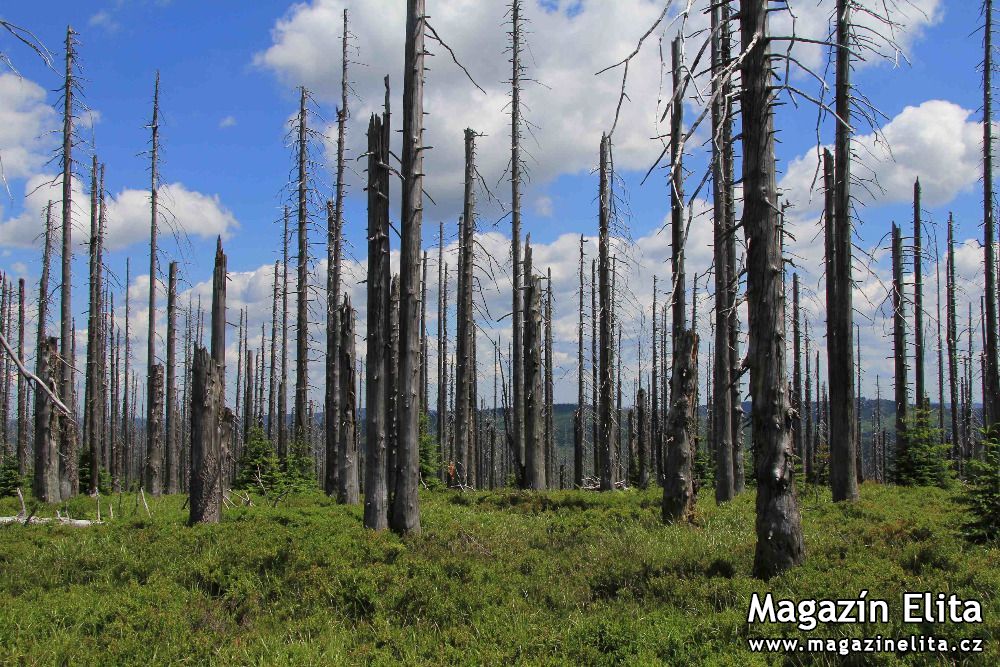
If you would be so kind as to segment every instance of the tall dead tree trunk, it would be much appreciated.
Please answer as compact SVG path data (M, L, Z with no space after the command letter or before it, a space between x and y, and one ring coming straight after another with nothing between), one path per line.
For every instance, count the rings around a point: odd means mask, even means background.
M278 411L278 455L282 463L287 463L289 450L288 441L287 396L288 372L288 277L289 237L288 229L289 225L289 210L287 206L283 210L282 273L282 282L281 305L282 311L281 322L281 370L280 374L277 413Z
M474 410L472 385L475 381L475 371L472 361L473 329L474 325L472 288L474 257L475 201L474 180L476 175L475 166L475 133L470 129L466 129L464 134L465 150L465 172L463 216L460 220L460 238L458 313L456 337L456 441L459 479L464 484L475 486L476 481L474 456L475 448L475 433L472 427L472 414Z
M59 502L60 496L58 453L58 430L51 431L51 402L44 391L35 391L34 400L34 462L33 493L35 497L46 502ZM56 342L46 335L49 300L49 283L53 236L52 201L47 204L41 275L40 279L37 318L36 355L36 375L48 384L58 377L58 367L55 362Z
M343 11L341 86L341 100L337 115L337 154L335 203L327 205L328 223L327 253L328 257L327 292L326 386L324 399L326 447L326 463L324 484L326 493L332 496L340 487L338 480L338 465L341 458L340 451L342 447L351 447L350 443L339 442L338 416L341 412L338 338L340 334L339 309L337 301L341 292L341 266L345 163L346 123L349 116L347 67L348 63L348 13L346 7Z
M511 167L510 171L512 234L512 317L513 355L512 382L513 417L512 424L514 450L516 454L515 469L519 479L523 476L525 463L525 431L524 420L525 396L524 361L522 355L524 347L522 339L524 310L522 288L525 282L522 278L524 274L521 259L521 156L520 152L521 124L520 91L523 68L521 64L521 0L511 0L511 62L512 66L511 87Z
M86 372L84 396L84 446L91 460L88 490L92 495L98 490L101 464L100 448L104 407L104 400L99 391L103 386L103 374L101 370L101 361L103 357L103 350L100 345L102 332L101 319L103 312L100 301L103 287L100 271L101 258L99 245L101 240L99 182L97 158L95 154L92 159L91 174L91 225L89 245L89 287Z
M946 273L946 339L948 362L949 392L950 404L951 450L952 459L958 461L960 457L961 443L959 432L959 412L958 379L957 317L955 299L955 262L954 239L954 223L952 215L948 215Z
M813 469L812 464L814 453L813 418L812 385L810 363L810 342L808 316L804 322L804 349L805 363L804 372L805 376L804 403L805 432L803 457L803 465L806 482L812 481Z
M387 425L386 462L387 485L389 496L389 518L391 522L392 505L396 490L396 484L398 475L399 427L399 313L400 292L398 274L393 274L390 281L387 349L385 353L386 363L386 380L385 384Z
M224 372L227 259L223 251L220 237L217 242L213 280L211 343L211 353L203 347L198 347L194 356L192 371L191 422L192 439L191 446L190 501L189 524L202 523L217 523L221 517L224 460L227 447L226 440L231 437L232 413L224 407Z
M906 423L908 407L907 386L906 337L903 285L903 255L901 234L899 228L893 222L892 236L893 292L892 296L893 306L893 328L895 381L895 472L897 481L899 481L900 469L900 461L906 458L908 447L908 440L906 430Z
M792 317L793 333L793 372L792 395L792 407L795 411L794 441L794 451L797 457L803 458L803 432L802 425L803 421L802 388L801 342L800 283L798 273L793 273L793 313Z
M368 233L366 370L365 403L366 436L364 522L366 528L379 531L388 528L387 461L387 429L392 420L388 408L389 351L390 307L389 226L389 173L388 112L381 117L372 114L368 130ZM442 407L439 394L439 425Z
M926 400L925 369L924 363L925 355L923 321L923 291L922 268L923 260L922 237L921 202L921 188L919 179L915 179L913 190L913 264L914 286L914 333L915 355L915 405L920 409L924 409Z
M159 134L158 130L159 70L155 76L152 120L149 127L151 132L150 211L150 254L147 343L147 378L146 423L147 457L145 487L154 496L160 495L162 491L163 454L162 413L163 404L162 395L163 367L156 370L156 291L158 272L158 190L159 180L158 165ZM159 377L159 387L153 383ZM155 409L160 409L160 413L154 413Z
M584 350L584 238L581 234L580 240L579 273L578 350L577 364L578 386L578 401L577 408L574 414L574 467L573 488L579 488L583 486L584 468L584 425L585 403Z
M766 579L802 562L804 553L801 523L795 491L793 458L791 454L791 419L786 392L785 327L781 245L775 171L772 96L772 73L768 39L767 0L741 0L739 17L745 57L741 65L743 129L743 169L744 201L743 224L747 241L748 310L750 315L748 363L750 368L752 437L758 453L756 519L757 542L754 566L754 576Z
M682 81L681 69L683 68L680 37L676 37L671 44L671 56L673 93L670 110L671 118L670 148L671 156L670 188L671 194L671 246L672 312L671 327L672 357L675 364L682 332L685 330L686 290L684 251L684 228L683 217L684 201L683 150L681 145L683 134L683 101L681 97ZM671 407L678 397L671 394Z
M339 458L338 465L339 474L338 483L338 502L345 504L357 504L359 500L359 463L356 434L357 423L356 404L356 353L354 340L355 328L355 314L351 305L350 296L345 293L342 299L340 320L341 326L341 338L338 348L340 356L340 410L340 444L337 454Z
M446 358L446 288L444 254L444 224L442 220L439 224L438 272L437 350L437 375L436 428L442 469L441 473L442 481L446 481L447 460L445 454L445 442L447 401L446 372L447 363Z
M556 474L556 463L554 439L553 372L553 337L552 332L553 296L551 268L547 268L546 284L545 325L544 354L544 372L545 436L545 443L546 479L548 488L552 488L557 483Z
M270 372L268 398L267 436L274 447L277 440L276 421L277 417L278 357L277 349L278 335L278 313L280 264L276 261L274 265L273 284L272 318L271 333L270 360L269 366Z
M166 420L165 424L166 444L166 492L171 494L179 492L180 453L177 421L178 417L176 375L176 346L177 308L176 297L178 263L174 261L169 263L167 303L166 375Z
M525 458L524 487L531 490L544 490L546 485L543 433L543 391L541 301L541 278L533 275L532 254L529 234L525 242L524 255L524 266L526 290L524 296L526 312L523 341L524 345L525 399Z
M984 191L983 195L984 237L983 246L985 270L985 330L984 352L986 360L984 407L984 425L991 430L1000 420L1000 371L998 367L998 317L997 310L995 228L993 192L992 107L992 71L993 63L992 22L993 0L985 0L984 12L985 20L984 38L983 87L983 171Z
M610 139L605 133L602 137L600 148L599 238L600 360L598 456L599 455L600 490L605 491L613 490L611 451L611 418L613 351L613 341L611 304L612 298L610 279L609 234L611 198L610 190L611 174Z
M72 193L74 126L75 59L76 33L71 27L67 27L65 43L65 74L63 90L64 104L61 158L62 174L62 228L60 330L59 397L63 404L75 410L73 398L74 388L72 320ZM60 496L64 500L77 494L79 486L77 439L77 431L72 422L65 420L59 435L59 462Z
M938 423L940 443L943 447L947 443L944 412L945 398L944 363L944 340L942 320L941 280L940 269L941 260L938 239L935 233L935 270L936 292L936 304L937 316L935 317L936 325L937 354L938 388ZM859 358L858 368L859 397L860 395L860 341L859 344Z
M125 330L124 334L125 344L123 372L122 411L121 419L122 435L122 445L120 455L120 477L127 487L131 481L131 466L133 446L134 442L130 418L133 402L130 397L130 389L132 385L130 374L131 352L131 301L129 292L130 276L130 259L126 256L125 305Z
M429 417L428 370L429 361L428 357L427 316L427 284L428 252L424 249L422 258L421 279L421 290L420 331L420 413Z
M719 503L729 501L735 496L733 458L732 415L732 396L729 386L731 379L728 350L730 343L730 312L735 306L730 302L729 247L729 236L734 233L729 225L727 199L731 194L724 159L726 147L719 144L728 115L727 102L723 97L723 89L729 82L722 80L721 73L726 64L722 59L722 30L729 30L722 23L722 7L716 4L711 8L713 93L712 114L712 133L718 139L713 141L713 203L714 221L713 232L715 275L715 363L713 373L712 431L716 457L715 499ZM654 382L655 386L655 349L654 345Z
M692 400L697 382L697 336L692 329L684 329L676 346L672 367L671 388L671 403L665 422L666 459L664 467L665 475L661 508L663 521L668 523L690 519L694 509L695 496L691 437L694 405Z
M660 346L658 326L659 318L657 301L658 293L658 277L653 275L652 330L651 412L650 439L651 455L651 464L656 474L657 482L660 483L660 450L659 445L661 438L660 400L661 393L660 388L661 381L660 374L661 361L659 354Z
M641 489L646 489L649 484L650 458L649 425L649 409L646 389L640 386L638 390L636 399L637 421L637 447L638 469L638 484Z
M598 306L597 259L591 259L591 354L592 390L591 425L593 474L597 478L600 474L600 468L599 403L601 394L600 390L598 344L598 323L599 319Z
M17 416L17 449L18 475L23 478L27 475L29 454L28 443L27 403L28 385L23 376L19 376L18 383ZM22 277L18 282L18 359L25 360L25 282Z
M303 86L300 90L300 104L297 125L297 159L298 167L297 188L298 192L297 207L297 236L298 242L297 261L296 302L296 362L293 443L297 450L306 446L308 382L308 237L307 233L308 219L307 199L308 187L307 154L308 146L307 91Z

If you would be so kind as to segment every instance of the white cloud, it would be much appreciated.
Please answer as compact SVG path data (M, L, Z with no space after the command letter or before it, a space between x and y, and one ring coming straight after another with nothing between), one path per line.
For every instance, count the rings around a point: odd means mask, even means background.
M120 29L120 25L109 11L105 10L100 10L88 19L88 25L92 27L97 27L102 29L108 33L115 33Z
M219 128L223 129L235 126L238 123L235 117L231 115L227 115L219 121Z
M0 157L2 161L3 175L8 180L24 178L40 168L47 158L46 154L50 144L45 138L45 133L56 123L56 113L46 102L46 90L32 81L13 74L0 74Z
M534 202L534 207L535 211L539 216L549 218L553 216L554 210L554 203L551 197L546 195L544 195L536 198Z

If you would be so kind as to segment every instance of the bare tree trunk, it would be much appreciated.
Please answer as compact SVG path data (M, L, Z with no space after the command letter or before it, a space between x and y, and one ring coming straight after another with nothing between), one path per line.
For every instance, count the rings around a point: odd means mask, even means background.
M342 201L335 205L327 201L328 237L327 313L327 332L325 368L326 385L324 398L325 452L324 489L327 495L339 494L340 428L338 421L341 414L339 340L341 333L340 312L338 301L340 294L341 229ZM338 149L338 184L342 189L343 149L342 144ZM344 121L338 118L338 127Z
M660 368L661 360L659 354L660 347L658 325L659 319L657 302L658 292L658 277L654 274L653 279L652 330L651 415L650 440L651 455L651 463L658 484L660 480L660 457L661 453L659 445L661 441L660 399Z
M472 361L473 329L474 325L472 287L474 259L475 201L474 183L475 175L475 133L470 129L465 129L465 156L464 210L460 220L458 317L456 336L456 439L459 480L473 487L476 482L474 455L475 447L475 434L472 425L472 414L474 410L472 385L475 381L475 371Z
M601 394L599 390L598 324L599 318L597 300L598 289L597 276L597 261L592 258L591 265L591 349L592 393L591 424L593 471L594 476L600 476L599 429L599 402Z
M277 417L278 357L277 351L278 331L279 278L280 272L280 263L276 261L274 265L271 338L270 357L270 370L268 402L267 436L274 447L277 439L276 422Z
M442 481L447 481L445 472L447 465L445 446L446 417L447 407L446 369L447 365L446 356L446 298L447 288L445 276L446 267L444 261L444 224L442 220L439 224L438 279L437 350L437 403L436 428L442 467L441 475Z
M219 237L217 244L213 283L211 343L211 354L202 346L196 350L193 363L191 417L192 427L189 524L202 523L217 523L221 517L223 470L228 441L232 434L233 415L224 405L224 374L227 260Z
M287 205L284 209L283 222L283 228L282 293L281 299L282 307L281 344L281 370L279 384L278 411L278 456L282 463L287 463L289 449L288 445L287 400L288 356L288 284L289 209Z
M389 177L388 112L381 117L372 114L368 129L368 236L366 370L365 405L366 437L364 523L365 527L376 531L388 529L387 460L386 444L388 427L392 422L392 412L387 413L390 371L388 364L391 358L390 311L389 224ZM439 414L442 409L439 393Z
M921 190L919 179L915 179L913 190L914 194L913 207L913 227L914 231L913 242L914 300L915 382L916 395L914 404L921 409L925 406L926 393L924 360L925 356L923 321L923 291L922 268L923 260L922 237L921 202Z
M178 264L174 261L169 264L167 304L166 375L166 492L172 494L179 492L179 472L180 455L178 439L178 419L176 376L176 333L177 319L176 288Z
M113 492L117 493L121 491L121 419L120 411L121 363L121 339L120 330L116 330L114 314L115 313L113 293L111 293L109 301L109 333L111 341L112 356L111 361L110 387L111 391L109 411L109 437L110 441L109 464Z
M803 561L804 551L801 524L794 484L794 470L791 453L791 419L786 392L785 327L780 229L776 187L770 62L766 0L741 0L739 15L745 57L741 65L743 129L744 228L747 240L748 308L750 314L748 361L751 375L752 421L752 438L759 455L756 528L757 540L754 568L755 576L767 579Z
M426 319L427 307L427 281L428 253L425 249L422 260L420 330L420 361L421 365L420 374L420 411L422 415L429 415L428 372L428 348Z
M51 431L52 412L49 397L42 391L36 391L34 403L34 464L33 493L35 497L46 502L59 502L60 496L58 453L58 429ZM47 383L58 379L58 368L55 363L56 341L46 335L49 300L49 282L53 235L52 201L47 204L41 276L40 280L37 318L36 355L36 375Z
M102 287L98 273L99 209L97 155L92 158L91 173L91 218L89 248L89 286L86 371L84 397L83 445L91 460L88 492L92 494L96 492L99 483L100 461L99 447L100 437L97 427L97 387L103 384L98 377L100 352L98 347L100 329L99 322L102 313L99 302Z
M17 451L18 473L22 478L27 475L29 454L28 443L27 402L28 385L23 377L18 378L17 425ZM25 360L25 282L22 277L18 282L18 359Z
M690 439L692 429L693 411L692 398L695 394L697 354L697 336L693 330L685 329L677 343L672 369L671 388L671 403L665 423L665 434L667 457L664 467L666 475L664 481L662 503L662 518L665 523L690 520L694 509L695 497L692 450Z
M805 478L807 482L812 481L813 471L812 465L814 452L812 386L810 364L810 342L808 320L807 317L804 323L804 331L805 343L804 347L805 365L804 371L805 377L804 403L805 421L805 438L803 456Z
M892 228L893 300L894 325L893 329L895 372L895 432L896 436L895 453L895 473L897 482L900 481L900 461L905 459L908 448L908 440L906 432L906 422L908 405L907 388L906 340L903 284L903 270L902 241L899 229L894 223Z
M516 455L515 468L519 480L523 478L525 471L525 394L524 361L522 356L524 345L522 340L524 311L522 288L526 287L521 259L521 158L520 149L521 127L520 91L523 68L521 64L521 0L511 0L511 62L512 66L511 89L511 161L510 178L512 194L511 208L512 216L512 274L513 278L512 299L513 359L512 377L513 423L513 442Z
M793 273L793 314L792 318L793 330L793 377L792 406L795 411L794 441L794 451L797 457L804 459L802 424L803 417L802 392L801 339L800 286L798 273Z
M162 389L162 366L159 372L160 387L154 386L156 359L156 289L158 273L158 251L157 244L158 222L158 187L159 183L158 164L159 135L158 126L159 70L155 76L152 120L150 125L151 135L151 145L150 254L148 317L147 346L147 397L146 404L147 458L145 486L152 495L159 496L162 491L163 445L162 437L162 396L158 394ZM161 410L158 414L153 413L157 408Z
M339 473L338 502L351 505L359 503L359 465L356 434L357 417L356 412L356 370L355 360L356 354L354 338L355 328L355 317L349 295L345 293L342 300L340 323L341 323L341 337L339 348L341 369L339 374L341 399L340 408L340 446L338 450L339 461L338 465Z
M122 429L122 446L120 454L120 474L127 488L132 478L132 470L131 465L133 453L134 440L131 425L131 415L134 402L130 397L132 382L130 376L131 350L131 302L128 288L130 284L130 260L126 256L125 305L125 350L123 370L122 416L121 423Z
M671 49L672 81L675 93L671 101L671 132L670 136L671 166L670 180L671 200L671 242L672 322L671 333L673 360L675 365L681 336L686 327L686 284L684 250L684 233L683 210L684 206L683 155L681 143L683 134L683 99L679 96L682 85L681 69L683 68L680 36L672 40ZM670 399L671 409L678 397L671 394ZM671 390L674 383L671 379Z
M547 486L552 489L556 481L555 466L556 465L554 439L553 400L553 345L552 328L553 296L551 268L547 268L545 318L544 362L545 372L544 376L545 428L545 457L546 465L545 469ZM619 412L620 410L620 391L619 393Z
M640 386L636 398L637 422L637 437L638 483L640 488L647 489L649 482L649 411L646 390Z
M994 428L1000 420L1000 371L998 367L998 324L996 278L997 265L995 255L995 227L993 191L992 112L992 69L993 63L992 22L993 0L985 0L983 110L983 170L984 192L983 207L984 223L985 305L985 327L986 331L984 348L986 374L984 378L984 425L989 429Z
M713 374L712 429L716 455L716 479L715 496L718 503L729 501L735 496L733 458L732 418L733 414L732 395L729 386L731 379L728 350L730 343L730 311L736 307L731 301L729 266L729 236L735 232L729 226L727 199L730 195L730 185L727 179L724 157L726 148L713 141L713 182L715 293L715 363ZM722 25L721 5L713 5L711 10L713 91L712 126L713 137L720 137L728 115L722 87L729 84L720 80L720 71L727 65L722 59L722 30L729 30Z
M955 301L955 263L954 240L954 223L952 215L949 214L947 234L946 285L946 328L950 401L951 455L956 462L960 461L961 449L961 440L959 434L959 412L958 379L957 317Z
M613 490L611 451L611 420L613 341L611 304L612 298L610 279L609 234L611 197L610 190L610 138L606 135L602 135L600 151L600 191L599 195L600 215L599 253L600 343L600 395L598 444L600 480L600 491Z
M308 367L308 238L307 234L308 216L307 203L308 181L307 163L308 137L306 104L307 100L307 91L303 86L300 90L300 105L297 123L298 198L297 207L297 236L298 240L297 263L296 300L296 364L293 443L295 448L300 449L306 445L307 429Z
M529 235L525 243L524 265L526 286L525 299L526 316L524 326L524 357L525 385L525 464L524 487L533 490L544 490L546 486L543 434L543 391L541 311L540 299L541 285L541 278L533 276L532 261L532 253Z
M578 404L574 416L574 475L573 482L574 488L582 488L584 473L584 426L585 404L584 350L584 238L581 234L580 241L579 272L579 305L577 369L578 379Z
M75 410L73 398L74 390L72 319L72 227L73 126L74 116L73 102L76 83L75 78L75 31L67 26L65 62L63 129L63 137L61 161L62 171L62 231L60 329L59 397L64 404ZM63 427L59 433L59 457L60 499L64 500L76 495L79 487L78 470L77 433L74 423L63 419Z

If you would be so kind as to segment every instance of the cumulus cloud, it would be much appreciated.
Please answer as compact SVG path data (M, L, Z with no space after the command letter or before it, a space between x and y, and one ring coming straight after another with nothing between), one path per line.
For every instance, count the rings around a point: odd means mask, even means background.
M14 74L0 74L0 163L3 175L8 180L25 178L42 166L47 158L47 152L51 145L44 137L47 130L51 129L56 121L56 113L46 102L46 91L36 83Z

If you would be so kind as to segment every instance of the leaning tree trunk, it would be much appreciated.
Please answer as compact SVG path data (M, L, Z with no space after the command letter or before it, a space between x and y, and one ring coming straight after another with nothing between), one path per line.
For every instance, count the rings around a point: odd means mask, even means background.
M691 439L694 405L692 399L697 381L697 336L693 330L685 329L675 347L676 351L672 366L671 389L671 403L665 422L666 457L662 502L662 519L667 523L689 520L693 515L695 499L694 474Z
M908 407L906 351L906 335L903 286L903 253L900 229L893 222L892 237L893 290L892 296L893 306L893 340L895 379L895 474L897 482L901 481L900 475L904 472L901 468L900 462L906 460L908 451L908 439L906 431L906 424Z
M610 281L609 237L611 197L610 188L610 138L603 134L600 147L599 236L599 247L600 351L599 371L600 375L600 392L598 444L600 483L600 490L604 491L613 490L611 450L611 424L613 344L611 313L612 295Z
M804 554L801 524L794 484L794 467L791 446L792 419L786 394L785 325L780 228L775 175L771 66L768 41L767 0L740 0L739 19L745 57L741 65L743 129L742 133L744 201L743 224L747 241L747 297L750 316L748 362L750 368L752 437L758 453L756 519L757 542L754 566L754 576L766 579L802 562Z
M338 450L338 502L345 504L357 504L359 500L359 465L356 434L357 417L356 412L356 356L354 339L355 327L355 317L349 295L345 293L342 299L340 322L341 326L341 335L339 344L340 364L339 378L340 382L340 446Z
M387 465L386 447L387 429L390 420L387 413L388 346L390 269L389 264L389 170L388 113L380 117L372 114L368 130L368 225L367 312L365 410L366 434L364 526L373 530L388 529Z

